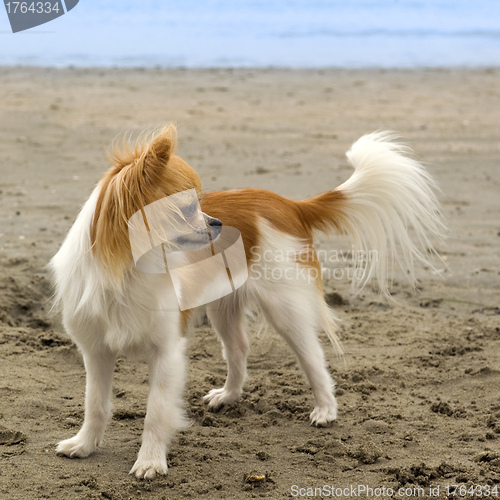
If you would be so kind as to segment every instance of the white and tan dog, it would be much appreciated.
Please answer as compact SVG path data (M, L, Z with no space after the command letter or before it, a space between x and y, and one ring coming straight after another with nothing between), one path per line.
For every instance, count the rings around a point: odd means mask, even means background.
M442 227L433 182L420 163L408 157L407 150L386 133L375 133L361 137L346 155L354 168L354 174L339 187L297 203L265 190L248 189L201 194L201 180L194 170L176 154L176 130L170 125L152 138L120 151L116 150L111 158L112 167L95 188L51 263L56 285L56 302L61 308L65 327L82 352L87 373L85 417L81 430L73 437L58 443L57 453L71 457L85 457L93 453L101 442L111 413L112 375L116 355L139 354L147 357L150 370L150 390L140 451L131 472L141 479L167 473L166 450L177 429L186 425L182 402L185 374L184 338L188 315L180 312L171 282L165 274L147 274L137 270L132 259L127 223L133 214L163 197L194 188L199 193L202 211L209 215L208 224L215 228L222 224L238 228L243 240L249 273L248 281L233 293L207 305L207 313L222 342L228 367L225 387L211 390L205 398L211 408L232 403L242 394L249 344L242 325L247 308L258 308L295 352L313 391L315 403L311 416L312 424L325 425L338 417L333 385L318 338L318 331L325 331L340 351L333 317L324 300L318 259L313 248L313 236L316 231L334 231L351 236L356 251L376 252L377 258L361 264L364 273L359 286L374 278L383 294L387 294L387 279L393 263L397 262L414 282L414 261L429 264L428 252L433 249L430 239L441 236ZM260 272L264 262L277 272Z

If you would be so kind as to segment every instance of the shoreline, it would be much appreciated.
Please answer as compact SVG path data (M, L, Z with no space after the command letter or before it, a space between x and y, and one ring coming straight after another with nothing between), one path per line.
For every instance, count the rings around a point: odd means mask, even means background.
M0 68L11 69L56 70L104 70L159 71L227 71L231 72L242 71L299 71L327 71L345 71L401 72L440 71L500 71L500 65L458 65L448 66L444 65L400 66L379 66L375 65L359 66L334 66L282 66L278 65L260 66L241 66L221 65L199 66L173 65L163 65L159 64L149 65L91 64L87 65L70 63L58 65L44 64L0 63Z

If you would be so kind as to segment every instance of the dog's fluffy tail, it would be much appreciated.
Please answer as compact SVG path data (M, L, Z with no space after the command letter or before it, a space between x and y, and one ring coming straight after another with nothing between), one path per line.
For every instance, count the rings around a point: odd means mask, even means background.
M440 239L444 228L435 194L436 186L432 179L420 163L407 155L412 151L395 140L395 136L388 132L377 132L360 137L346 154L355 171L352 176L336 189L304 201L302 207L305 217L313 228L324 231L332 228L352 238L355 287L361 289L374 277L381 293L388 298L388 278L396 262L406 272L411 284L415 287L414 263L418 261L432 268L432 254L437 254L431 240Z

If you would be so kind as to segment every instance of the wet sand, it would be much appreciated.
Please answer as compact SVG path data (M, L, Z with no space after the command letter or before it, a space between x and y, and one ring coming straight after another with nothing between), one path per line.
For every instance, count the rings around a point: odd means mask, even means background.
M440 487L439 497L446 498L446 484L500 485L500 200L500 124L498 117L500 70L358 71L45 69L3 68L0 72L0 385L0 497L9 499L62 498L290 498L296 487L377 487L406 488ZM253 323L249 327L252 349L244 395L237 403L218 412L209 412L200 399L209 390L224 383L225 366L215 334L209 326L201 326L190 335L188 382L184 401L193 426L180 433L169 448L169 475L150 483L127 476L139 447L147 392L147 370L143 363L120 359L115 372L113 418L100 451L84 461L55 456L56 441L74 435L83 419L85 373L79 353L65 334L58 317L49 313L51 286L45 266L62 241L84 201L107 166L104 151L115 137L126 132L134 134L170 121L177 123L180 155L198 171L207 191L243 187L267 188L297 200L337 186L352 173L343 153L362 134L379 129L393 129L404 137L437 180L450 235L439 250L447 266L441 265L441 277L428 269L419 269L420 290L413 293L402 274L397 272L392 289L397 305L380 304L370 286L357 297L351 296L344 262L326 262L325 291L343 322L341 337L347 354L342 361L323 338L327 359L338 385L339 419L331 428L317 429L308 425L313 397L291 351L271 329L257 337ZM350 247L337 239L320 236L317 247L327 252Z

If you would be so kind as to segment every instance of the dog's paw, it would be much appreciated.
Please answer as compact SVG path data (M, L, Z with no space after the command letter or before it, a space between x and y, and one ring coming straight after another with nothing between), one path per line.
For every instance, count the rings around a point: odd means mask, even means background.
M90 443L78 435L77 435L72 438L59 442L56 449L56 453L59 455L66 456L72 458L84 458L94 453L97 447L96 443Z
M167 474L168 468L167 464L166 459L152 459L148 460L142 459L137 459L129 474L135 475L137 478L142 479L152 480L158 475L163 475Z
M240 396L239 392L227 391L224 387L219 389L213 389L206 395L202 399L207 402L209 407L215 409L222 407L224 405L233 403Z
M332 422L337 418L337 405L333 405L328 407L315 407L310 416L311 424L319 427L326 426Z

